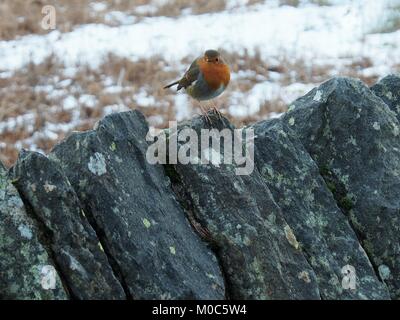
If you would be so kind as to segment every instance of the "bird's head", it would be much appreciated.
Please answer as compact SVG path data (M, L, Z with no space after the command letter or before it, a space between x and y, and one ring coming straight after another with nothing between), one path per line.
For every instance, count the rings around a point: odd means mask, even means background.
M215 50L207 50L204 54L204 55L203 59L208 63L220 64L224 64L225 63L219 52Z

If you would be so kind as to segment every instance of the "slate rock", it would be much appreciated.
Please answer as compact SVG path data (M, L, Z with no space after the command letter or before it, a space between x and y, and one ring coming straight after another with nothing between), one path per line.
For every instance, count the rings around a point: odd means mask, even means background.
M54 263L39 240L39 236L38 229L34 221L28 216L23 203L17 191L8 177L8 173L0 161L0 299L12 300L16 299L21 300L61 300L68 299L68 296L59 277Z
M302 144L294 135L293 131L283 124L280 119L263 121L251 126L255 131L256 137L255 141L256 151L255 162L268 187L271 191L275 200L282 210L285 219L293 230L302 249L316 274L321 297L325 299L390 299L386 286L380 282L364 250L360 245L356 235L349 224L347 218L337 206L331 191L320 174L319 169ZM355 290L343 287L344 272L348 264L355 267L357 279Z
M145 138L149 129L142 114L134 111L109 115L101 121L95 130L83 133L74 133L67 140L56 146L50 157L57 161L63 169L81 201L87 214L101 239L108 256L113 258L113 269L118 270L119 278L133 299L223 299L225 295L224 283L218 263L214 254L195 233L187 220L183 211L177 202L170 187L170 183L161 165L150 165L146 159L148 145Z
M233 299L320 299L316 277L298 245L295 235L285 221L269 190L256 168L250 175L236 175L236 164L229 164L216 160L227 155L224 148L211 152L211 163L207 164L176 164L167 166L176 194L193 218L200 226L198 230L215 248L224 271L229 297ZM187 129L194 129L199 137L203 128L208 130L209 126L203 117L198 117L179 126L178 135ZM232 135L233 127L226 119L219 120L216 116L209 114L214 129L228 129ZM198 151L198 158L203 153L212 150L204 147ZM168 141L172 142L176 137L170 133ZM180 145L195 143L184 140ZM195 159L197 155L190 155ZM208 143L206 147L212 147Z
M395 113L379 98L360 81L346 78L338 78L328 81L293 103L288 113L284 115L283 120L296 134L318 166L327 184L331 185L335 199L342 211L346 214L362 245L374 266L376 272L387 285L392 298L400 298L400 138L400 128Z
M378 83L371 87L371 90L387 104L391 110L395 112L398 120L400 120L400 77L396 75L389 75L382 79Z
M29 206L37 219L41 224L50 248L62 274L70 290L72 297L76 299L93 299L97 300L104 299L126 299L122 286L115 277L97 236L87 220L78 198L68 180L55 162L50 160L45 156L39 153L22 151L12 171L13 178L16 186L25 201Z

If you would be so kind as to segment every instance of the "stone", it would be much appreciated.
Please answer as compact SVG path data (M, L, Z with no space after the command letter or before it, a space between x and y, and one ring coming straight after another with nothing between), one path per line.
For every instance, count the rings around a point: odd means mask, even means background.
M68 295L64 288L54 263L45 248L40 242L38 228L34 221L26 212L23 202L14 186L13 186L6 170L0 161L0 299L5 300L64 300L68 298Z
M378 83L371 87L371 90L386 103L389 107L396 115L398 120L400 120L400 77L396 75L389 75L382 79Z
M125 299L126 296L121 285L114 275L108 260L94 231L87 220L86 216L77 196L66 176L55 162L50 160L44 155L34 152L22 151L17 162L11 172L17 188L36 219L42 226L43 233L58 265L61 273L70 290L71 296L75 299L86 300L90 299L99 300Z
M302 143L317 165L326 183L330 188L338 205L347 217L360 242L370 259L378 276L378 266L385 264L390 271L390 276L384 280L388 287L392 298L400 298L400 152L399 123L395 113L378 97L360 81L347 78L336 78L328 81L293 103L293 107L281 120L294 131L296 136ZM320 92L320 100L314 101L317 92Z
M282 210L285 219L295 233L300 246L316 275L320 294L323 299L390 299L387 288L379 280L364 250L360 244L346 217L338 207L332 193L335 185L327 185L321 175L318 167L292 130L279 119L274 119L260 122L249 127L254 128L256 137L255 142L256 150L255 163L275 200ZM342 285L343 274L342 270L348 264L355 268L357 277L356 290L345 290Z
M113 269L118 271L119 278L132 299L222 299L226 296L224 282L218 262L213 252L194 232L172 192L169 181L161 165L150 165L146 159L147 143L145 139L148 131L148 127L143 115L136 111L109 115L101 121L95 130L82 133L75 133L63 142L56 146L50 155L62 168L84 207L84 210L101 240L105 250L112 259Z
M283 217L270 192L258 170L254 170L250 175L236 175L235 164L216 163L212 161L208 164L170 164L166 166L176 194L187 211L198 225L198 230L215 248L225 276L229 297L233 299L320 299L315 273L306 260L301 249L297 247L295 237ZM190 121L181 124L178 128L178 133L189 128L195 130L200 137L201 130L210 128L203 117L197 117ZM220 120L215 116L209 115L215 129L221 130L225 129L234 130L233 126L225 119ZM223 147L219 158L226 156ZM171 134L168 141L176 138Z

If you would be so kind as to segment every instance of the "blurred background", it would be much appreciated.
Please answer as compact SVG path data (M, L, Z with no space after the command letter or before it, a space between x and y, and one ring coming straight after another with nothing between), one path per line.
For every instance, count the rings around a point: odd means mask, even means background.
M109 113L139 108L145 115L150 125L160 128L167 126L169 120L183 120L199 112L194 102L184 94L161 88L182 75L192 60L208 49L220 49L233 70L230 87L216 102L220 109L238 126L270 117L277 117L289 107L292 101L327 79L337 75L357 77L370 86L386 74L400 72L400 0L394 0L124 0L1 0L0 5L0 160L9 167L14 162L21 148L46 152L73 130L90 130L96 121ZM42 26L43 15L42 10L45 5L53 5L56 10L56 30L45 30Z

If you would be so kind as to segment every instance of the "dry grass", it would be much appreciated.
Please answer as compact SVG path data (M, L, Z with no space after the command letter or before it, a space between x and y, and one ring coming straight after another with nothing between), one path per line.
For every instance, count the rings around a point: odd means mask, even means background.
M57 28L64 32L71 31L74 26L84 23L102 22L101 15L92 13L89 4L94 1L86 0L3 0L0 4L0 40L6 40L13 39L17 36L29 34L43 34L49 32L41 28L41 22L43 18L42 9L45 5L52 5L56 8L57 16Z
M157 16L175 17L180 15L185 11L191 14L200 14L218 12L226 9L226 0L174 0L168 1L160 6L153 6L154 10L140 10L144 6L148 6L153 4L152 0L108 0L104 1L84 0L2 0L0 3L0 40L9 40L14 39L19 36L30 34L46 34L48 31L41 28L41 21L44 16L41 11L45 5L51 5L55 7L57 20L57 30L64 32L68 32L72 30L78 25L92 23L101 23L111 25L119 24L107 15L114 11L119 11L129 15L134 15L139 20L144 17ZM261 0L251 0L248 5L253 5L263 1ZM104 8L95 10L97 4L102 4Z
M195 1L185 0L176 0L172 1L169 1L158 9L157 15L166 16L177 16L181 14L183 10L190 10L190 14L201 14L205 13L223 11L226 7L226 0L199 0Z
M303 1L299 0L280 0L279 3L281 6L285 5L289 6L298 7L301 3ZM327 0L310 0L309 3L310 3L321 6L329 6L331 5L331 1Z
M0 125L11 121L15 124L0 130L0 160L8 166L15 161L18 149L22 147L28 148L34 145L47 153L54 145L72 130L90 130L96 122L105 115L105 108L112 106L117 110L128 109L139 109L149 118L160 115L152 124L163 126L175 117L175 109L172 96L168 96L162 88L163 84L176 77L178 73L171 71L163 71L167 63L159 57L154 57L144 60L133 62L127 59L110 55L98 69L94 70L84 66L78 67L75 75L71 78L64 74L64 66L53 56L49 57L46 61L38 65L31 64L7 78L0 78ZM140 105L140 99L136 97L142 91L152 97L157 103L153 105ZM66 98L78 102L78 106L70 109L65 103ZM17 116L31 114L31 118L17 120ZM76 115L76 109L79 113L78 118L74 120L72 127L63 128L69 125ZM45 133L51 128L51 135Z

